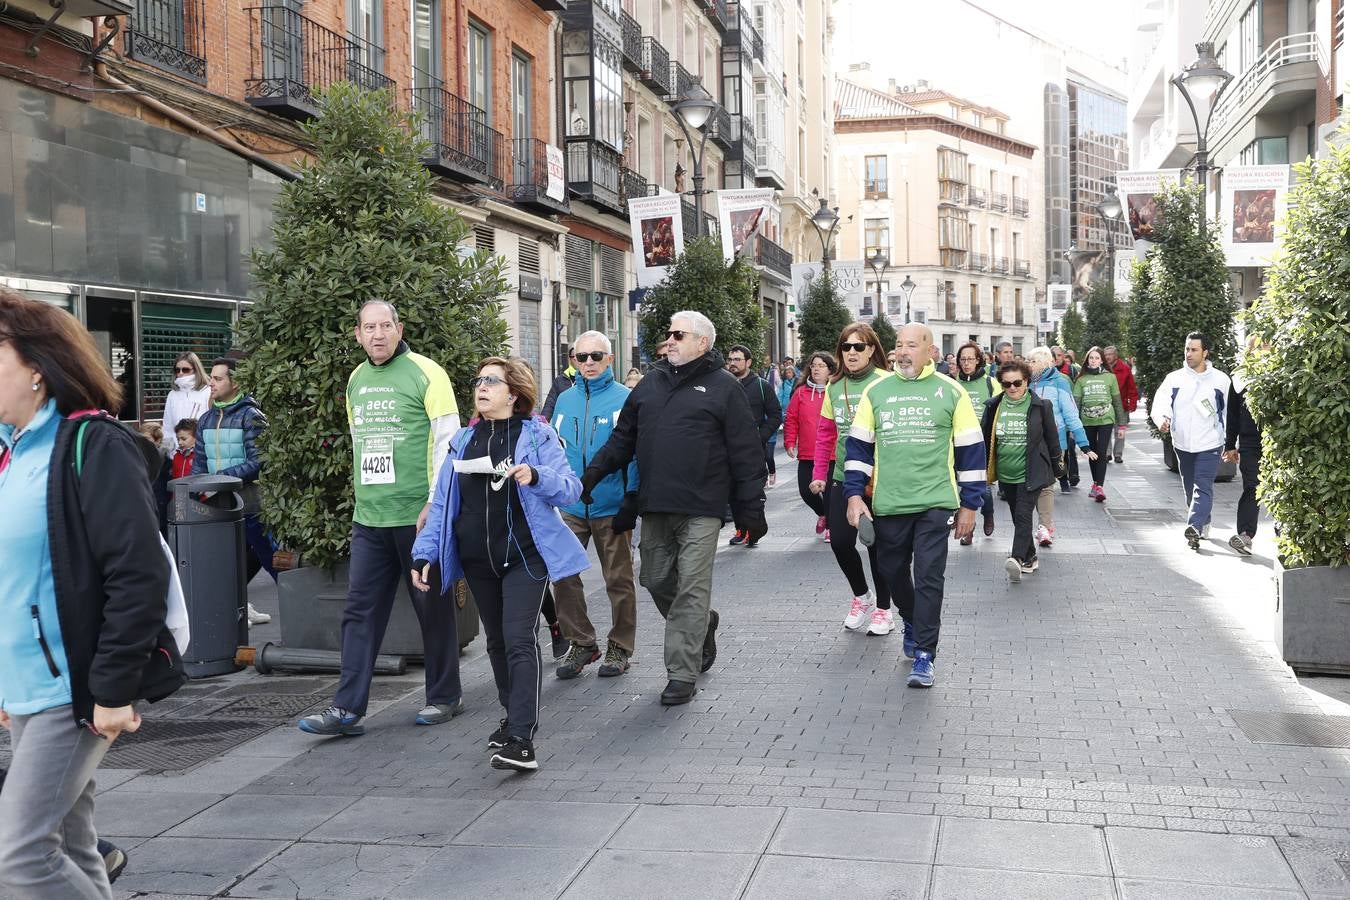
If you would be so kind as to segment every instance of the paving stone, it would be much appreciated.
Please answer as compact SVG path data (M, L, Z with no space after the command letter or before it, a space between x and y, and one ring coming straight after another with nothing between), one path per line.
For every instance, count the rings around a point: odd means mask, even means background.
M588 803L503 800L496 803L453 839L454 844L494 846L561 847L580 849L597 849L609 839L635 808L631 805Z
M356 900L403 896L400 887L435 850L429 847L391 846L354 843L300 843L288 847L231 890L231 897L290 898L297 900Z
M448 897L481 898L510 897L533 898L550 898L558 896L589 858L589 853L579 853L573 848L531 848L526 853L515 847L459 846L452 845L434 850L423 864L416 868L399 887L397 896L402 900L444 900Z
M234 796L225 799L180 824L166 834L171 837L292 839L309 831L331 818L353 803L355 798L331 797L280 797Z
M769 853L845 859L861 859L929 864L933 860L938 824L937 818L898 814L788 809L769 847Z
M696 851L758 854L762 852L783 815L783 810L746 807L709 808L693 806L642 806L623 823L606 846L611 849Z
M1012 871L946 866L936 866L933 871L933 886L929 897L933 900L1005 900L1011 896L1021 900L1116 900L1112 881L1109 877Z
M1101 830L1092 826L1043 823L1023 823L994 820L964 819L945 819L939 834L936 861L940 865L981 867L1042 872L1109 876L1111 871Z
M1105 833L1116 875L1120 877L1133 877L1194 882L1237 887L1285 889L1298 889L1298 883L1273 839L1263 837L1182 833L1107 826Z
M309 841L357 842L371 844L403 844L437 846L444 845L490 807L490 803L482 800L385 798L367 796L359 800L303 836Z
M117 889L127 891L154 891L210 896L224 890L236 881L240 873L250 872L287 845L285 841L160 837L152 839L137 847L135 857L117 883Z
M623 896L641 897L645 900L688 900L693 885L699 895L709 897L737 897L748 882L757 858L754 854L744 854L605 849L596 853L563 895L564 900L592 900L596 897Z
M111 791L97 797L95 804L95 823L99 837L155 837L222 800L223 794L190 794L159 792L143 793L127 791Z
M1127 878L1116 881L1121 900L1174 900L1183 896L1187 900L1303 900L1305 894L1300 891L1282 891L1265 888L1241 888L1228 885L1221 886Z
M822 896L822 890L835 897L847 897L851 900L917 900L925 897L929 876L929 867L924 865L845 859L826 859L815 857L785 856L770 854L761 858L744 900L816 900Z

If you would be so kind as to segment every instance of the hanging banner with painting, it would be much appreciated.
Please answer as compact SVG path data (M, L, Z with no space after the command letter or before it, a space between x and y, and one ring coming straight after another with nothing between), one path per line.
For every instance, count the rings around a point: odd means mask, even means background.
M1229 267L1269 266L1280 243L1290 171L1289 165L1258 165L1253 166L1225 166L1222 176L1224 206L1220 217L1228 220L1224 225L1224 249Z
M667 276L668 268L684 250L683 219L680 194L666 193L654 196L634 197L627 200L630 216L631 239L634 250L634 264L638 287L655 286Z
M1150 171L1123 171L1115 174L1117 193L1124 205L1128 223L1135 241L1152 242L1157 228L1161 226L1161 214L1159 195L1163 185L1176 186L1181 182L1181 169L1166 169Z
M750 253L755 248L746 246L757 232L774 200L775 192L772 188L762 189L725 190L717 191L720 230L724 259L730 262L743 252Z

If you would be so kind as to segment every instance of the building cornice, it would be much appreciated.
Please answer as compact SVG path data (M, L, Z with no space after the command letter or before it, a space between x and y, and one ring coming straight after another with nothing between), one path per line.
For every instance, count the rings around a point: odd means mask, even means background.
M926 114L925 115L852 119L835 119L835 135L917 131L932 131L953 136L977 144L1030 159L1035 155L1036 146L942 116Z

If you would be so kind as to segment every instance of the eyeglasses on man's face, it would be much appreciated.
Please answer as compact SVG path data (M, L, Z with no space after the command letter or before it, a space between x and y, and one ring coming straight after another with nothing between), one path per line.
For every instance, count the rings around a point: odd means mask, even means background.
M603 351L595 351L591 352L574 353L573 358L579 362L586 362L587 360L598 363L604 360L607 354Z
M491 387L506 384L505 380L496 375L490 374L478 376L471 380L471 386L475 388L482 386L486 386Z
M740 363L749 361L745 357L737 355L738 356L731 356L727 358L727 362L734 363Z

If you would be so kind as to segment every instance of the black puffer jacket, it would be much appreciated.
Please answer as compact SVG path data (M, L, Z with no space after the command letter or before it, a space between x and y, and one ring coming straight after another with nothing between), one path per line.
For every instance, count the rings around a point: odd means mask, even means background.
M93 706L120 707L142 699L157 700L174 693L186 680L175 642L165 623L169 567L161 546L151 480L159 465L159 450L126 426L108 419L89 418L85 427L80 474L76 476L76 438L81 420L66 419L59 425L48 478L48 528L59 620L70 673L74 718L79 725L93 721Z
M1028 491L1037 491L1053 483L1064 468L1063 453L1059 445L1059 433L1052 403L1031 393L1027 417L1026 476L1024 483ZM997 446L993 431L998 409L1007 394L999 394L985 403L982 420L982 430L988 454L988 482L996 481Z
M722 354L712 351L678 368L661 359L630 393L609 439L587 467L602 476L623 467L636 455L641 476L639 503L641 512L723 517L729 496L737 507L761 502L767 472L763 446L739 381L725 370Z
M757 429L762 443L767 443L776 433L783 422L783 410L776 393L764 378L751 373L739 382L745 393L751 416L751 420Z

